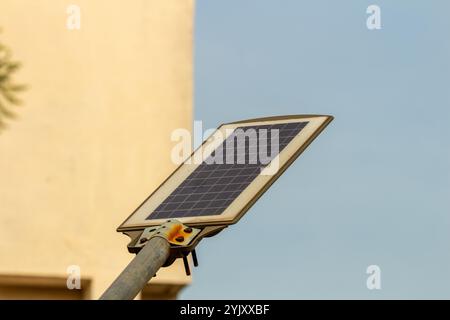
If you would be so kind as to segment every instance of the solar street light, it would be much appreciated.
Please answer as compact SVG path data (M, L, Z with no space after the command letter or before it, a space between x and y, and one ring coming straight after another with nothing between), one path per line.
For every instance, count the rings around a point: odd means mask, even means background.
M228 226L236 223L271 185L319 134L332 121L333 117L324 115L295 115L253 119L223 124L150 195L116 230L130 236L132 240L128 246L128 251L138 254L102 296L101 299L132 299L138 294L160 267L171 265L176 258L183 258L187 274L191 274L186 256L192 254L194 266L198 265L195 247L202 239L216 234Z

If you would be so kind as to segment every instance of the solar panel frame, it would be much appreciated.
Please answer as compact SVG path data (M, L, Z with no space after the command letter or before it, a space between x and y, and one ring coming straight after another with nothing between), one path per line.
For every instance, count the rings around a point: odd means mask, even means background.
M332 120L333 116L323 115L294 115L290 116L283 116L253 119L223 124L196 150L192 153L190 157L173 172L117 229L120 232L145 229L147 227L159 225L165 222L168 218L146 220L149 215L201 164L187 163L195 159L201 159L201 152L206 155L202 159L206 159L228 136L227 129L231 133L235 128L271 124L279 124L293 122L307 122L306 125L278 155L279 167L275 174L265 176L261 174L254 179L247 188L243 190L225 210L222 214L185 217L174 217L186 225L199 227L211 225L228 225L236 223L271 185L320 133ZM214 139L215 135L221 133L224 139Z

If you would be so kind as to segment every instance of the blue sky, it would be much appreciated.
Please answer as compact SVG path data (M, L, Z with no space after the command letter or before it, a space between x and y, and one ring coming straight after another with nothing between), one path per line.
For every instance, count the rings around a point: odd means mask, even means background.
M366 299L389 298L450 298L450 177L449 173L450 153L450 19L450 2L433 0L360 1L239 0L217 1L198 0L196 6L195 31L195 119L203 121L205 127L217 127L220 123L261 116L314 113L335 115L335 120L254 206L240 222L213 238L204 240L198 248L200 267L194 270L193 284L182 292L181 298L267 299L354 298ZM369 31L366 26L366 8L372 4L380 5L382 29ZM381 268L381 290L368 290L366 268L374 264Z

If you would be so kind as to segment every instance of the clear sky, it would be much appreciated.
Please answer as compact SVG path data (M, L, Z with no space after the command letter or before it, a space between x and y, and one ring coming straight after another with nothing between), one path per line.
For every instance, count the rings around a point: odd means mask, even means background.
M272 298L276 299L343 298L450 298L450 33L449 0L344 1L256 0L197 0L195 23L195 119L203 121L206 127L217 127L220 123L255 117L289 114L332 114L336 119L237 224L230 227L214 238L204 240L198 248L200 267L194 270L193 284L183 291L180 298ZM366 267L377 264L381 270L381 290L367 290ZM374 3L381 8L381 30L368 30L366 8Z

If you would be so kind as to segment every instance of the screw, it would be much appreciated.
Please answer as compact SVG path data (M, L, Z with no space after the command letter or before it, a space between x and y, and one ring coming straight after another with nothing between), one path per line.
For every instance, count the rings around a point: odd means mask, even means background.
M146 242L149 240L146 238L141 238L139 242L140 242L141 244Z
M184 241L184 237L182 236L180 236L175 239L177 242L183 242Z
M191 233L193 231L191 227L188 227L184 229L184 232L187 233Z

